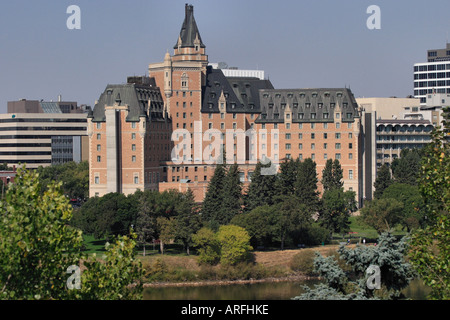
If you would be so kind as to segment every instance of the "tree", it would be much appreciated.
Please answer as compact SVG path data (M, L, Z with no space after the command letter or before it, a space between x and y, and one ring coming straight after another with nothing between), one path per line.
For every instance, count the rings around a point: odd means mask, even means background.
M447 141L449 125L442 128L436 128L432 133L432 141L425 149L421 164L421 169L419 173L419 181L418 185L426 206L426 212L428 223L426 227L413 231L411 242L411 248L409 256L414 267L426 285L430 286L432 290L430 297L433 299L450 299L450 274L449 270L450 242L450 222L449 218L450 206L450 146Z
M232 164L229 168L225 177L223 185L223 189L221 210L219 211L220 215L215 219L219 225L223 225L228 224L233 217L238 214L242 211L242 182L240 181L240 177L239 166L236 164Z
M239 226L244 228L248 233L250 237L250 242L253 247L256 248L259 246L266 246L271 245L275 236L274 228L276 221L277 216L272 206L264 205L265 206L260 206L247 213L243 213L236 216L231 220L230 224Z
M418 149L403 149L400 154L400 157L395 159L394 160L391 165L392 173L395 181L400 183L404 183L413 185L417 185L417 180L420 169L420 164L422 153L422 151Z
M306 292L300 296L295 297L296 300L350 300L373 299L398 299L402 298L401 291L407 286L414 276L413 270L411 265L405 261L405 254L407 251L407 238L402 238L399 242L391 233L382 233L378 239L378 246L358 246L354 249L348 249L343 246L338 249L339 257L351 267L351 272L347 272L343 271L333 256L323 257L319 252L314 262L315 270L326 282L316 286L312 289L305 287ZM381 290L368 286L367 270L371 267L379 271L379 284Z
M172 217L167 218L165 217L158 217L157 220L157 225L159 230L159 234L160 246L161 254L164 254L164 245L169 242L173 240L175 238L177 227L177 221Z
M255 169L251 177L251 182L248 188L247 192L245 196L245 211L248 212L254 209L259 206L266 205L271 205L274 203L276 175L261 175L261 169L270 167L270 164L263 165L259 162L255 165Z
M198 262L201 264L208 264L213 265L217 264L220 260L220 254L221 256L220 248L220 244L218 240L216 235L213 230L207 227L202 227L198 232L194 234L192 239L194 244L197 248L198 256Z
M252 248L249 243L250 238L247 232L244 228L238 226L230 225L226 225L220 227L217 234L217 238L221 246L221 256L220 261L222 265L234 265L240 262L244 262L250 259L250 252Z
M331 232L342 233L349 231L351 213L357 211L356 194L352 191L346 191L342 188L335 187L325 191L322 198L323 207L319 216L320 224Z
M277 175L276 184L276 194L282 196L287 196L295 194L295 183L297 178L298 170L300 162L297 157L295 160L291 158L292 159L286 159L280 166L280 171Z
M221 211L222 206L223 194L224 187L223 186L226 175L225 164L218 164L215 169L214 174L211 180L208 185L208 187L202 206L201 212L203 221L212 223L212 227L216 229L218 228L218 224L216 221L216 217L217 213Z
M343 171L339 162L336 158L334 161L332 159L328 159L322 174L322 179L321 181L323 186L323 190L325 191L337 188L338 189L343 187Z
M375 190L374 195L375 199L379 199L382 195L386 188L388 188L393 182L391 175L390 169L388 163L384 163L377 172L377 176L375 181L374 184Z
M359 218L365 223L370 226L377 230L379 234L386 231L391 231L394 226L402 221L403 211L404 207L402 203L395 199L380 199L378 200L373 200L367 203L365 207L361 209L361 214Z
M0 201L0 216L2 220L0 226L0 299L122 299L141 298L142 286L140 282L142 271L140 263L134 260L134 234L118 238L117 242L107 248L106 256L100 261L95 256L87 257L82 254L83 239L81 231L71 226L72 208L62 191L61 183L51 182L44 190L38 172L19 167L15 182L8 188L4 201ZM70 290L66 287L70 278L66 271L73 267L80 270L81 285L78 289Z
M81 257L82 236L80 231L67 225L72 216L72 209L61 190L61 184L50 183L41 195L42 186L37 173L19 167L15 183L10 185L6 192L5 197L0 203L0 215L2 220L0 224L0 298L13 299L67 299L69 294L65 287L67 278L65 271L70 265L79 265Z
M296 181L295 184L295 196L299 199L299 203L306 205L307 209L314 213L319 210L321 205L319 195L317 188L318 178L317 179L316 163L312 159L308 158L300 163Z
M190 253L190 247L193 242L192 236L201 228L202 224L201 217L195 201L194 195L191 189L187 189L189 190L184 193L180 193L180 198L176 206L177 216L175 217L176 221L175 239L180 240L183 244L186 250L187 255L191 254Z
M418 186L414 185L398 183L394 183L384 190L385 191L381 197L383 199L395 199L403 204L403 210L402 215L399 222L409 232L413 229L417 228L422 225L426 224L425 213L425 205L421 196Z
M278 237L281 243L281 250L285 250L284 249L285 242L290 233L296 230L311 224L312 220L312 217L310 213L307 209L305 205L299 203L295 196L284 196L279 198L279 203L273 206L273 211L276 216L274 220L274 232Z

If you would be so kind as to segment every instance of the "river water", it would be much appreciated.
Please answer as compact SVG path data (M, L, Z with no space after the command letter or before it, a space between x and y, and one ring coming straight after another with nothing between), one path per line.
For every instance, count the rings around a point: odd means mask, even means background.
M144 294L144 300L288 300L303 293L305 285L312 288L314 284L318 284L319 280L305 280L301 281L267 282L247 284L217 285L194 286L172 287L150 287L145 289ZM425 300L429 290L420 280L416 279L403 291L406 297L413 300Z

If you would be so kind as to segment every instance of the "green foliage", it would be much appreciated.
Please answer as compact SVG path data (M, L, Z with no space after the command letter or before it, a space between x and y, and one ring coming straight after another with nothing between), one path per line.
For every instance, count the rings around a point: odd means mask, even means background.
M375 190L374 195L375 199L380 199L384 192L393 182L391 175L390 168L388 163L384 163L377 171L377 175L376 179L374 183Z
M141 274L140 264L134 262L134 234L129 237L120 237L115 244L108 247L103 261L92 257L88 259L82 255L83 238L81 232L69 225L72 215L72 208L61 189L61 184L51 183L43 190L42 183L38 173L34 171L28 171L24 168L19 168L15 182L8 188L4 201L0 201L0 239L0 299L129 299L139 297L143 288L139 282ZM70 290L66 287L69 276L66 272L70 266L78 266L82 269L80 289Z
M292 257L290 264L290 268L291 270L301 272L307 275L314 275L316 274L314 270L314 260L316 256L314 251L309 249L307 250L303 250L298 253Z
M250 252L253 248L249 245L250 238L247 232L244 228L238 226L230 225L221 226L217 234L217 238L221 246L221 256L220 261L222 265L234 265L241 262L248 261L250 257Z
M245 201L245 211L248 212L254 209L259 206L268 205L272 205L274 202L274 198L276 190L275 188L276 176L274 175L261 175L261 169L270 167L270 164L263 165L259 162L258 162L252 175L250 184L244 199Z
M399 183L394 183L384 190L385 191L381 197L383 199L393 199L397 200L403 204L403 208L402 215L399 222L402 226L406 228L408 232L425 224L425 205L420 193L419 189L416 185L412 185Z
M341 259L345 261L351 268L351 272L345 272L339 265L338 261L332 256L324 257L317 253L317 257L314 261L314 269L320 276L324 278L325 283L316 286L312 289L306 287L306 292L300 296L293 298L297 300L350 300L373 299L397 299L402 298L401 291L407 286L414 276L413 270L410 264L405 261L404 256L407 250L407 239L403 238L399 241L392 235L388 233L382 233L379 238L377 246L358 246L354 249L342 247L338 250ZM367 285L367 278L366 272L370 266L375 266L379 267L380 273L380 289L370 289Z
M390 231L394 226L402 221L404 207L402 203L395 199L382 199L376 200L376 199L366 203L365 207L361 209L361 216L359 217L363 222L377 230L378 233L380 234L386 231Z
M193 241L195 246L197 247L198 259L199 264L207 264L212 265L217 264L220 260L221 251L220 250L220 244L214 231L206 227L202 227L197 233L193 235Z
M317 212L321 206L317 185L318 181L316 167L316 163L309 158L308 158L300 163L295 184L295 194L300 203L304 204L311 213Z
M232 164L228 169L224 181L223 185L222 202L220 209L217 214L214 220L216 221L218 225L225 225L229 223L233 217L241 212L242 208L242 184L240 180L239 170L239 166L236 164Z
M419 188L424 200L426 207L426 213L428 220L428 226L424 228L414 231L411 241L411 248L409 256L415 268L426 285L430 286L432 290L430 297L433 299L450 299L450 273L449 269L450 245L450 224L449 220L450 202L450 147L446 139L447 126L442 130L438 128L432 132L432 142L425 148L419 176Z
M295 194L295 185L297 178L298 171L300 163L297 157L295 160L291 158L292 159L287 159L282 163L280 165L280 170L277 175L276 184L275 186L277 195L282 196L287 196Z
M36 172L28 171L24 168L18 168L15 183L8 188L4 199L0 203L0 215L1 219L0 228L0 278L1 298L12 299L64 299L68 297L68 293L65 288L67 276L65 272L70 265L78 265L81 257L80 252L82 241L81 232L69 226L68 222L72 216L72 211L71 207L61 191L61 184L50 183L43 192L39 176Z
M417 185L417 180L420 169L420 165L422 154L422 150L418 149L402 149L401 153L399 158L394 159L391 166L392 173L395 181L399 183L404 183L412 185Z
M339 162L339 160L335 159L334 162L331 158L326 161L325 167L322 174L322 183L324 191L335 189L339 189L343 187L343 171Z
M66 195L70 198L78 199L79 198L83 200L88 198L89 194L89 164L87 160L79 163L72 162L68 162L64 164L45 167L40 166L37 170L43 186L49 185L53 181L62 182L62 189ZM44 187L42 191L46 190Z
M207 191L201 209L203 220L214 223L216 220L216 215L222 211L223 194L224 188L224 183L226 175L226 169L224 164L218 164L215 169L214 174L209 183ZM216 230L218 222L216 222L214 227Z
M334 187L326 190L322 196L323 208L319 217L320 224L332 232L341 233L349 231L350 222L349 220L351 213L357 211L356 194L352 191L345 191L341 188Z
M88 259L82 265L88 269L83 271L81 279L81 286L80 290L73 290L74 297L85 300L129 300L142 299L142 284L143 272L141 263L134 258L134 250L136 243L134 240L137 235L132 233L130 236L118 236L114 244L106 243L106 252L100 261L95 254Z

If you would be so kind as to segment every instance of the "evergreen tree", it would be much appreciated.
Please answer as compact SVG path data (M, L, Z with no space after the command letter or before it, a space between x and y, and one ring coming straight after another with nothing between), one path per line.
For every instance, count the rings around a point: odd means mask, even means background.
M323 206L319 218L320 224L331 232L342 233L349 231L350 227L350 219L351 213L357 210L356 195L354 191L346 191L342 188L333 188L325 191L322 198Z
M219 215L216 219L219 224L223 225L228 224L233 217L241 212L242 208L242 182L240 181L239 166L236 164L232 164L229 168L224 181L223 196L222 209L219 213Z
M413 185L417 185L418 174L421 168L420 164L421 160L422 151L418 149L403 149L401 152L400 157L395 159L392 163L391 166L392 173L395 181L400 183L404 183Z
M318 177L317 179L316 163L312 159L308 158L299 164L299 168L295 184L295 194L299 200L300 203L305 205L311 212L316 212L320 209L321 205L319 194L317 189Z
M209 181L207 192L204 199L201 211L202 216L202 220L206 222L211 222L215 220L217 213L221 211L222 205L224 186L224 182L226 175L225 164L217 164L214 174L210 182Z
M328 159L326 163L325 167L322 173L322 180L321 180L323 187L324 191L329 190L336 188L342 188L343 186L343 171L340 164L339 160L335 159L334 162L332 159Z
M186 250L187 255L191 254L190 253L190 247L193 242L192 236L201 228L202 224L201 217L199 214L197 206L194 195L191 189L189 189L184 193L180 193L179 201L176 206L177 216L175 217L176 221L176 225L175 238L183 243Z
M287 196L295 194L295 184L297 177L298 169L300 162L298 159L294 160L295 159L286 159L280 166L280 171L277 175L276 184L276 191L277 195Z
M258 162L252 175L251 180L252 180L248 188L248 190L245 196L245 211L248 212L254 209L259 206L266 205L271 205L274 203L275 189L276 175L261 175L261 167L270 167L270 165L263 165L259 162Z
M377 177L374 183L375 190L374 195L375 199L380 199L385 189L389 187L393 182L390 171L389 164L385 163L378 169L377 173Z

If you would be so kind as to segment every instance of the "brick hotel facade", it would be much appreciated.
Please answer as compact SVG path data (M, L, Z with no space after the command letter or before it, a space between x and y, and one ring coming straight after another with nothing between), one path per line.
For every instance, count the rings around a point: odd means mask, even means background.
M319 180L327 159L339 159L344 170L344 189L356 191L359 201L362 197L362 179L361 174L362 152L360 130L361 123L357 104L350 89L274 89L270 81L254 77L226 77L222 71L209 66L208 57L195 20L192 6L186 4L184 21L172 57L167 51L163 62L149 64L149 77L131 77L124 85L108 85L88 118L88 133L90 141L90 196L101 195L110 192L131 193L138 189L168 190L174 188L181 191L193 190L197 200L202 201L215 168L214 160L219 154L215 138L222 138L228 162L237 160L241 170L241 181L248 185L257 160L264 156L270 157L274 162L280 162L287 158L313 159L317 164ZM241 133L254 129L258 134L259 141L248 138L240 141ZM265 129L268 136L277 130L278 134L273 141L262 135Z

